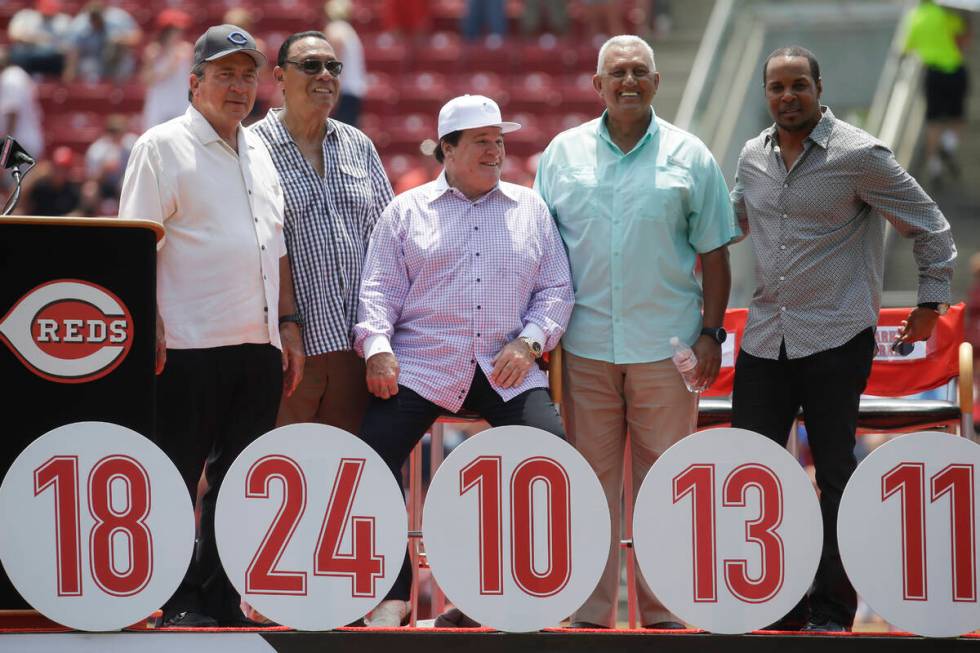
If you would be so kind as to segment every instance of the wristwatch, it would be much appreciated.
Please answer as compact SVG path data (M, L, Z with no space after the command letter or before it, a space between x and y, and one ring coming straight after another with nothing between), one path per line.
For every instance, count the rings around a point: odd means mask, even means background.
M723 344L727 339L727 331L722 327L717 327L715 328L703 328L701 331L701 335L706 335L710 337L719 344Z
M916 305L920 308L924 308L932 310L936 312L939 316L945 315L948 311L950 307L949 303L928 302L923 302Z
M279 325L289 322L293 323L302 328L304 325L303 317L299 314L292 314L280 315L278 321Z
M520 336L519 338L528 348L534 359L539 359L542 355L542 347L540 343L527 336Z

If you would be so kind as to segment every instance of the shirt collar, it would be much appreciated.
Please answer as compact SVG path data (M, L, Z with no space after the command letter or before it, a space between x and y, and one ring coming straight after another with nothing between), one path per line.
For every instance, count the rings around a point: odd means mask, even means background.
M641 147L651 140L659 131L659 127L656 114L654 109L651 105L650 110L651 112L650 121L645 134L631 151L635 150ZM613 146L618 150L618 147L613 142L608 130L607 121L608 109L605 109L597 122L596 130L598 135L608 143Z
M830 138L836 119L831 109L825 105L820 106L822 113L821 118L811 131L807 138L824 149L828 147ZM778 143L777 138L777 127L774 122L765 132L765 145L773 147Z
M294 141L292 137L282 120L283 107L270 108L267 115L274 127L272 134L274 142L281 144L286 144ZM336 127L333 120L328 118L327 121L325 139L336 131Z
M191 132L196 136L203 145L208 145L214 142L223 141L209 121L191 104L185 112ZM248 133L240 123L237 127L238 143L246 145L250 149L256 147L248 137Z
M444 167L438 177L433 181L429 193L428 201L430 204L441 197L447 192L453 189L448 183ZM486 197L496 192L500 193L511 201L518 202L518 198L516 192L506 184L498 182L498 184L486 194L479 199Z

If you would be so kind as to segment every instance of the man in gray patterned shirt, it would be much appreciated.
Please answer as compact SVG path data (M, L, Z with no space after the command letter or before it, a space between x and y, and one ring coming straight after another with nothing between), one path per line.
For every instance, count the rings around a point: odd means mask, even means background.
M733 397L733 426L759 432L784 446L797 411L802 407L815 466L824 525L823 549L812 593L775 627L825 631L851 629L857 597L844 571L837 546L837 513L842 492L856 465L853 451L860 396L865 387L876 346L874 337L882 285L885 219L903 236L914 240L913 250L919 271L918 307L911 311L899 335L899 341L925 340L948 305L955 248L948 223L934 202L896 161L891 151L869 134L838 119L819 101L822 88L818 62L810 51L795 46L776 50L767 59L762 72L766 98L775 124L745 144L739 160L736 184L731 196L742 229L749 234L756 254L757 285L736 366Z
M357 434L368 402L364 361L353 352L351 334L355 319L361 271L369 237L380 214L394 195L372 142L355 127L327 118L338 102L342 65L323 33L314 31L289 35L281 46L273 73L284 94L284 109L271 109L265 118L251 127L265 142L278 171L285 198L285 237L293 272L299 314L280 317L280 321L293 319L303 325L303 341L307 357L303 381L291 397L283 397L276 425L319 421Z

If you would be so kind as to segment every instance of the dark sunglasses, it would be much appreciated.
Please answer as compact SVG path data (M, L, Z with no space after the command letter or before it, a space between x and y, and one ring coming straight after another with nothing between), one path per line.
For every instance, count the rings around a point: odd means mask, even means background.
M343 63L338 60L329 60L325 61L311 58L302 61L286 60L286 63L292 64L307 75L318 75L324 70L328 71L333 77L339 77L343 69Z

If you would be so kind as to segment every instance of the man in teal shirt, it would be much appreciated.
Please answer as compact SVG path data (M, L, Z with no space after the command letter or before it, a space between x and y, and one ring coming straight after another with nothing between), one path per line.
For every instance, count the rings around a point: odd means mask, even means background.
M651 48L637 36L616 36L601 48L593 85L607 107L602 116L556 136L540 159L535 186L555 217L568 250L575 291L575 307L563 341L566 354L564 415L569 438L590 463L603 483L612 519L610 554L602 579L592 596L572 617L573 627L609 627L615 624L619 573L619 544L623 459L627 429L631 438L633 498L651 465L668 447L697 428L697 394L689 392L672 362L672 335L691 345L698 358L697 383L704 388L717 376L725 334L722 325L731 285L727 244L740 235L728 197L728 189L717 163L703 142L657 117L651 104L660 82ZM638 589L641 623L648 627L683 628L654 596L641 576ZM704 289L695 276L695 263L700 255Z

